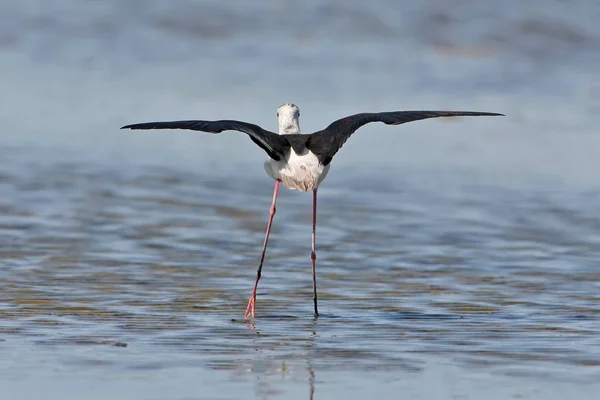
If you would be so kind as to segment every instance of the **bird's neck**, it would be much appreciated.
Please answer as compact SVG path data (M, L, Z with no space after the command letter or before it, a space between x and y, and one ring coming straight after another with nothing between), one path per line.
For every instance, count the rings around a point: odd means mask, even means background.
M279 119L279 135L290 134L299 134L300 132L299 120L296 118L287 118L283 117Z

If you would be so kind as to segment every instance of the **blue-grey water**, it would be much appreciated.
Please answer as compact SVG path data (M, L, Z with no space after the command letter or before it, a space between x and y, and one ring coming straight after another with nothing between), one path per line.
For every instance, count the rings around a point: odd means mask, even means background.
M516 0L342 1L232 0L228 1L4 0L0 2L0 396L5 399L363 399L368 397L430 399L596 399L600 388L600 23L600 4L595 0ZM274 184L262 169L265 154L242 133L146 132L118 131L125 123L175 119L242 119L276 130L275 110L284 101L299 104L303 131L318 131L334 119L356 112L405 109L463 109L506 113L508 117L421 121L397 127L375 124L364 127L344 145L319 192L317 272L321 317L313 319L310 259L311 195L282 190L257 300L257 318L253 329L242 320L255 275Z

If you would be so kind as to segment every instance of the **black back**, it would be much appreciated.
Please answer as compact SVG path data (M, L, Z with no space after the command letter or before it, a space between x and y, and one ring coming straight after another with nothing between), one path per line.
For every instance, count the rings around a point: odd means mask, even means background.
M323 165L328 165L339 150L350 136L359 128L368 123L375 122L382 122L389 125L397 125L418 120L442 117L471 116L504 116L498 113L462 111L393 111L391 112L369 113L356 114L334 121L325 129L309 135L301 134L280 135L266 130L257 125L241 121L229 120L208 121L196 120L175 121L142 123L123 126L121 129L187 129L207 132L216 134L228 130L240 131L249 135L250 139L265 151L273 159L279 161L285 159L290 148L298 154L307 148L317 156Z

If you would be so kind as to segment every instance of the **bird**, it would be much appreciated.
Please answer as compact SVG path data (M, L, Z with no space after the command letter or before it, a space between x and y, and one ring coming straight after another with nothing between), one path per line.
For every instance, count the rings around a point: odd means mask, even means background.
M251 123L235 120L186 120L138 123L123 126L121 129L143 130L160 129L184 129L218 134L224 131L238 131L247 134L252 141L267 153L268 157L264 164L265 171L275 182L267 226L254 286L249 299L244 318L249 321L255 319L255 307L257 290L262 271L274 216L276 212L276 202L281 182L285 188L304 192L313 191L312 235L311 260L314 316L318 317L318 307L316 277L316 243L317 197L318 188L328 174L333 158L351 136L361 127L369 123L381 122L387 125L398 125L419 120L443 117L480 116L505 116L501 113L466 111L397 111L360 113L344 117L333 122L324 129L310 134L301 133L299 121L300 111L296 104L286 103L277 108L278 134Z

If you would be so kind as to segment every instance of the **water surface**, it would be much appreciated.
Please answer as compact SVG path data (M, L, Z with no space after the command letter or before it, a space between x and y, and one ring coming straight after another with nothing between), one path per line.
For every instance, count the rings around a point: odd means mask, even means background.
M600 81L597 74L600 9L594 1L550 2L410 2L256 2L252 6L240 1L118 2L62 1L50 3L33 1L0 5L1 82L0 189L0 376L3 398L104 399L362 398L375 395L384 398L596 398L600 374L599 331L600 182L597 152ZM136 121L183 118L243 118L275 130L275 108L288 100L301 106L303 130L311 132L346 114L367 110L447 108L505 112L508 117L425 121L399 127L367 126L344 145L319 193L317 264L320 318L313 319L310 259L311 195L282 190L258 295L256 324L252 329L242 319L260 255L273 184L261 168L265 155L242 134L210 135L192 132L122 132L117 127Z

